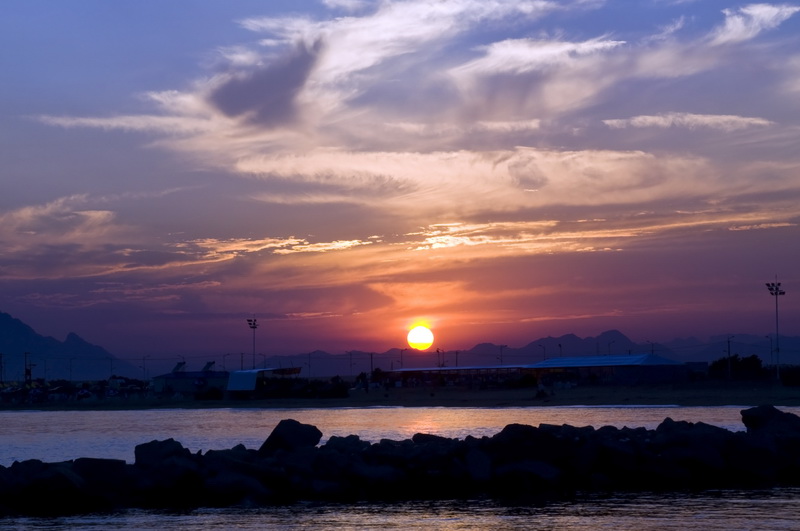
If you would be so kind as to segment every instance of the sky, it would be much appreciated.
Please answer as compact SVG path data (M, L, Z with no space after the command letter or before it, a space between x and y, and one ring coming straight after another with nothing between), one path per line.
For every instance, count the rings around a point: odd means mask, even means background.
M800 3L647 0L642 2L454 0L312 1L5 0L0 7L0 173L0 310L59 340L71 331L123 358L158 354L203 358L256 349L263 355L403 348L410 327L425 322L435 331L434 349L466 349L484 341L520 347L538 338L572 333L585 337L616 328L637 342L730 333L775 334L775 303L764 283L779 280L787 294L780 298L780 334L797 335L800 309ZM258 319L254 334L247 318Z

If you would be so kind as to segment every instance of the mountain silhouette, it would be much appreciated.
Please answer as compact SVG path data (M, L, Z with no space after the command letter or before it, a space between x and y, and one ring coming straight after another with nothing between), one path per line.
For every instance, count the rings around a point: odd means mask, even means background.
M32 378L88 380L108 379L112 374L130 375L136 370L131 365L116 358L102 347L89 343L76 334L70 332L63 342L52 337L40 335L28 325L6 313L0 312L0 350L2 365L0 377L4 381L23 381L26 362L31 368Z
M425 351L393 348L381 353L353 350L338 354L317 350L310 353L268 357L257 365L269 367L302 367L301 377L311 377L352 376L377 368L388 370L403 368L491 366L534 364L549 358L653 353L677 361L713 361L725 357L729 352L744 357L757 354L767 366L775 362L771 336L746 334L714 336L705 342L695 338L679 338L663 343L650 342L636 343L618 330L608 330L594 337L580 337L574 334L540 338L520 347L483 342L464 350L437 350L436 345ZM0 375L4 381L19 381L23 379L26 356L34 378L88 380L106 379L113 374L125 376L141 377L141 369L117 358L101 347L88 342L71 332L63 342L37 333L29 326L8 314L0 312ZM800 337L782 336L780 340L780 364L785 365L800 365Z

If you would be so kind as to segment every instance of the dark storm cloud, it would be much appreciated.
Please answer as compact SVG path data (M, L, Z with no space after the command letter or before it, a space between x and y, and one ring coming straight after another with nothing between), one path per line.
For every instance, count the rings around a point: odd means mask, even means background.
M243 117L250 123L267 126L276 126L292 122L298 111L296 97L302 90L317 60L321 46L318 44L310 48L302 45L297 46L291 53L270 64L247 73L233 75L224 83L216 88L209 97L211 103L218 109L229 117Z

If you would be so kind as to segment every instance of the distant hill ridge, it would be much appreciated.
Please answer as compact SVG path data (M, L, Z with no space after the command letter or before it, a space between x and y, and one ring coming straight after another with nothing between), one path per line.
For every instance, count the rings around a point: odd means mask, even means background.
M760 335L744 334L715 336L705 342L695 338L679 338L666 343L647 342L638 344L618 330L608 330L595 337L580 337L574 334L540 338L520 347L490 343L480 343L469 349L436 352L436 346L425 352L394 348L379 354L355 350L347 354L333 354L319 350L306 354L267 357L262 363L275 367L303 367L302 376L307 376L309 368L313 377L356 374L369 369L371 356L374 367L384 370L413 367L495 365L529 364L556 357L564 357L653 353L678 361L712 361L727 356L728 339L731 338L731 353L742 356L757 355L769 366L774 362L770 338ZM89 343L74 333L69 333L63 342L37 333L28 325L6 313L0 312L0 352L2 356L2 378L6 381L23 380L25 353L29 353L28 362L34 365L32 377L49 379L70 378L77 380L95 380L106 379L113 374L140 377L141 369L117 358L102 347ZM781 365L800 365L800 337L781 336ZM214 355L200 355L197 360L190 360L188 370L198 370L207 361L214 361ZM150 376L170 370L153 367Z
M24 379L24 367L27 353L27 362L33 365L32 371L33 377L50 379L69 378L71 371L73 379L90 380L107 379L113 373L129 372L132 368L129 364L116 358L102 347L89 343L74 333L69 333L63 342L49 336L43 336L35 332L30 326L6 313L0 312L0 352L2 356L2 378L6 381L19 381Z

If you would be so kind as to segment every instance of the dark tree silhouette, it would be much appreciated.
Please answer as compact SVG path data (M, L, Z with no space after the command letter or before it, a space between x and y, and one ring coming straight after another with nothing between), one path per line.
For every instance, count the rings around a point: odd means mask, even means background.
M761 359L756 355L752 355L742 358L737 354L723 357L711 363L709 367L709 377L713 379L754 380L764 379L767 375L763 367Z

